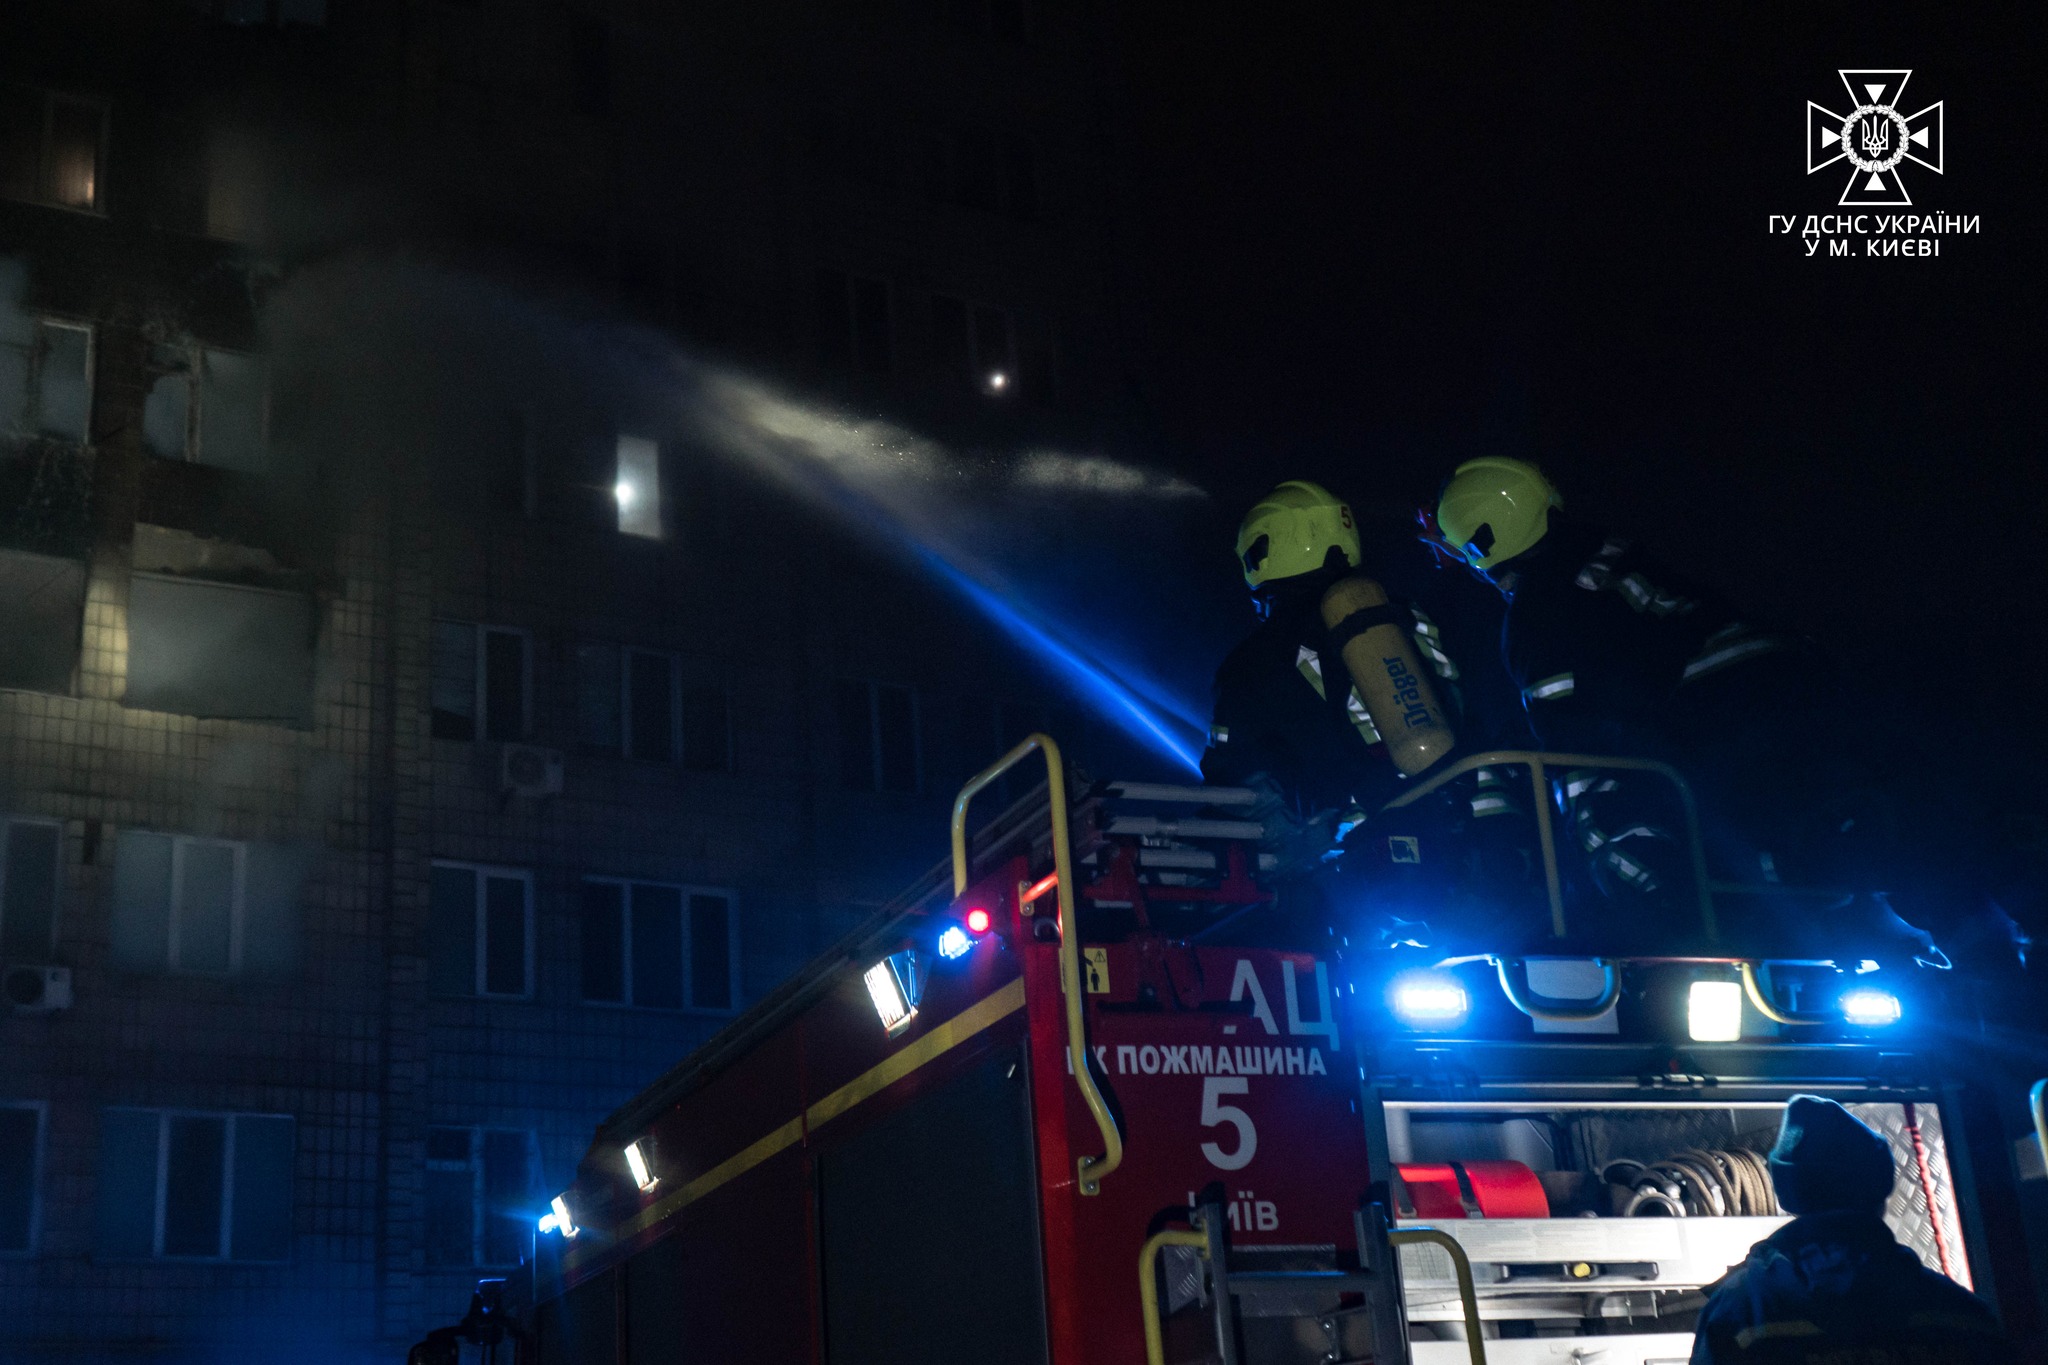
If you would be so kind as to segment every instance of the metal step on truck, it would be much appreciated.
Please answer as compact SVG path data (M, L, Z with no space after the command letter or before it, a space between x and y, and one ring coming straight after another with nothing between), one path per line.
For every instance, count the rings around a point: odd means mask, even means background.
M1055 741L1036 734L968 783L953 806L951 866L942 867L610 1117L538 1224L532 1260L507 1280L483 1282L468 1317L414 1347L413 1364L564 1365L1161 1365L1165 1362L1678 1365L1706 1288L1783 1221L1763 1159L1793 1093L1832 1095L1889 1138L1899 1175L1886 1220L1924 1262L1991 1300L2017 1341L2039 1336L2004 1074L1975 1060L1985 997L1958 973L1848 943L1829 956L1776 957L1735 941L1722 912L1759 889L1710 885L1683 781L1653 763L1518 752L1477 755L1419 783L1396 804L1424 801L1482 767L1531 794L1533 909L1497 952L1349 942L1339 915L1295 916L1248 791L1071 781ZM1675 952L1601 952L1554 836L1553 793L1565 767L1649 770L1684 806L1695 874ZM1023 763L1043 766L1045 785L971 833L973 798Z

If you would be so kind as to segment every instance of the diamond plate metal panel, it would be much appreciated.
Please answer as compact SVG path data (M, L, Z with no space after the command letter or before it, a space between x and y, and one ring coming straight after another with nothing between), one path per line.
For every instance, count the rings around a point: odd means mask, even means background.
M1944 1273L1967 1288L1972 1287L1939 1111L1931 1104L1872 1103L1847 1105L1851 1113L1885 1137L1891 1148L1896 1176L1893 1192L1887 1206L1886 1220L1902 1244L1912 1249L1927 1268ZM1916 1150L1912 1132L1917 1125L1921 1148ZM1928 1189L1933 1193L1933 1206L1929 1208Z

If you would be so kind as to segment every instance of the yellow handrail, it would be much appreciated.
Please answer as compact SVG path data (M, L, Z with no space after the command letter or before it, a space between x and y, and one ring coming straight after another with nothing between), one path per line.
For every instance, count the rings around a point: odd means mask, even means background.
M1589 1001L1558 1006L1536 1004L1534 989L1526 989L1526 964L1522 959L1494 958L1493 962L1502 991L1512 1005L1523 1014L1533 1019L1551 1023L1568 1023L1589 1022L1601 1018L1617 1004L1621 989L1620 973L1614 964L1604 959L1595 959L1603 972L1603 989L1600 996ZM1521 985L1517 985L1513 975L1517 970L1523 973Z
M1438 1245L1448 1253L1453 1264L1467 1333L1468 1354L1472 1365L1485 1365L1486 1359L1481 1322L1469 1258L1462 1247L1454 1238L1435 1228L1420 1227L1392 1231L1388 1235L1388 1243L1394 1247L1423 1243Z
M2048 1078L2035 1083L2030 1091L2030 1106L2037 1144L2040 1148L2044 1164L2044 1170L2048 1170Z
M951 842L955 898L965 893L969 880L966 816L972 798L1035 750L1046 760L1059 919L1059 958L1070 1066L1084 1101L1101 1134L1105 1150L1101 1156L1080 1156L1075 1164L1079 1190L1084 1197L1099 1194L1100 1181L1116 1170L1123 1159L1123 1139L1089 1068L1079 942L1064 766L1059 746L1049 735L1034 732L964 785L954 802L951 819Z
M1815 1025L1830 1022L1832 1015L1786 1011L1780 1010L1770 998L1759 979L1756 964L1748 961L1737 963L1745 993L1758 1012L1773 1022L1788 1026Z
M1154 1234L1142 1245L1139 1255L1140 1290L1144 1329L1147 1365L1164 1365L1164 1350L1159 1317L1154 1264L1159 1251L1166 1246L1180 1246L1194 1248L1203 1259L1208 1259L1208 1239L1204 1232L1179 1229L1166 1229Z
M1666 778L1680 794L1699 912L1708 940L1718 939L1718 926L1710 889L1695 800L1689 785L1675 767L1655 760L1518 750L1496 750L1472 755L1444 766L1381 808L1386 811L1405 807L1460 776L1483 767L1522 766L1530 770L1534 813L1538 829L1554 937L1566 937L1567 930L1545 766L1585 768L1648 772Z

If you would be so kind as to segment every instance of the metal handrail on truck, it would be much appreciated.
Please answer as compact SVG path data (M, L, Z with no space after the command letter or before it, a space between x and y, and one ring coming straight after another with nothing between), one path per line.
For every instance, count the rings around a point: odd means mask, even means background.
M1101 1134L1105 1150L1102 1155L1077 1157L1076 1174L1081 1195L1098 1195L1101 1180L1116 1170L1123 1160L1123 1138L1091 1072L1087 1042L1065 769L1059 745L1048 735L1034 732L964 785L953 803L950 828L954 897L964 895L970 879L966 817L972 798L1034 752L1042 753L1046 764L1056 893L1059 912L1059 959L1070 1066L1084 1101Z
M1154 1233L1140 1248L1138 1268L1147 1365L1166 1365L1156 1284L1158 1254L1169 1245L1190 1249L1207 1265L1213 1330L1219 1365L1239 1365L1234 1297L1242 1295L1295 1294L1304 1290L1364 1294L1374 1315L1373 1360L1390 1365L1409 1354L1401 1306L1400 1247L1431 1244L1447 1253L1456 1280L1471 1365L1487 1365L1474 1276L1467 1252L1455 1238L1433 1226L1388 1230L1379 1207L1354 1212L1360 1264L1359 1271L1231 1271L1222 1203L1207 1201L1190 1212L1191 1229L1164 1229Z

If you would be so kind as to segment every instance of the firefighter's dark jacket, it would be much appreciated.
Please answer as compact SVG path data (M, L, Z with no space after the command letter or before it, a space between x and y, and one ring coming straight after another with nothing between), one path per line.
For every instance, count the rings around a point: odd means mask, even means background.
M1898 1244L1878 1214L1861 1210L1821 1212L1798 1217L1763 1242L1714 1287L1699 1320L1690 1365L1961 1365L2010 1359L2009 1348L1989 1309L1968 1290L1924 1266L1910 1250Z
M1527 706L1530 724L1545 747L1560 751L1637 753L1669 749L1668 710L1682 687L1780 648L1783 642L1738 620L1726 603L1651 561L1623 541L1610 539L1553 511L1549 531L1535 548L1511 565L1517 575L1503 631L1502 650L1507 673Z
M1336 576L1320 576L1276 597L1271 615L1228 655L1215 677L1213 721L1201 768L1207 783L1239 786L1258 774L1269 778L1301 816L1355 805L1370 811L1399 793L1401 780L1382 745L1372 744L1349 713L1338 708L1351 691L1341 660L1330 657L1318 608L1321 589ZM1508 690L1486 657L1497 619L1498 597L1459 576L1432 570L1424 563L1372 564L1365 570L1417 616L1414 644L1468 750L1480 726L1498 722ZM1334 670L1341 695L1333 702L1321 686L1323 669ZM1453 660L1479 659L1478 678Z

